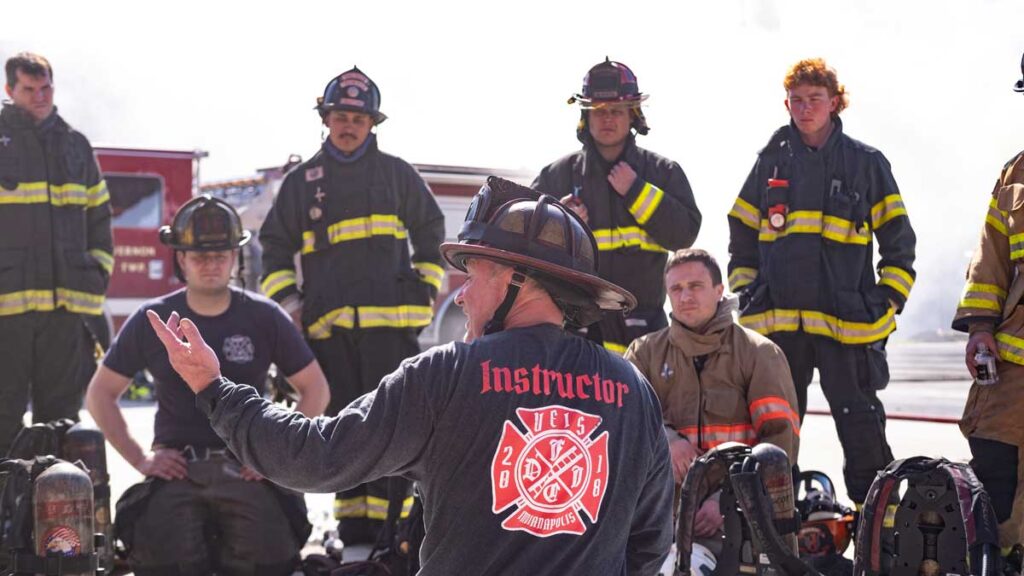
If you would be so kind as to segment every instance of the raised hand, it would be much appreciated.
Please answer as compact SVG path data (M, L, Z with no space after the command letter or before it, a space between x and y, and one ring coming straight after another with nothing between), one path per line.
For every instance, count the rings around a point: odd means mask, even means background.
M153 310L147 310L147 316L157 336L167 351L170 362L174 369L194 392L198 393L204 389L212 382L220 377L219 362L215 353L204 341L194 323L188 319L179 320L177 312L173 312L165 324Z
M608 180L617 194L624 197L629 191L638 176L629 164L624 161L619 161L611 170L608 176Z

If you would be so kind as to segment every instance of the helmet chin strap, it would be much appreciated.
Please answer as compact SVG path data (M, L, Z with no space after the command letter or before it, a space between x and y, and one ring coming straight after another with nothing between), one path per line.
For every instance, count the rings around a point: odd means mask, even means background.
M484 328L484 335L500 332L505 328L504 324L506 317L526 280L525 271L520 268L516 268L513 273L504 300L497 309L492 319L487 322Z

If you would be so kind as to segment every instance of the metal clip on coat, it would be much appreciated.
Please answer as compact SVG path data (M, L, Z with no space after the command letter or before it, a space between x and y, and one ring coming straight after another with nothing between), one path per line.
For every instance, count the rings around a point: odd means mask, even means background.
M968 464L950 462L943 458L914 457L892 462L878 474L867 495L856 535L854 574L861 576L934 576L941 574L954 574L978 576L995 576L1001 573L996 518L988 495ZM896 511L893 526L886 526L885 517L888 503L899 494L902 481L907 481L908 485Z

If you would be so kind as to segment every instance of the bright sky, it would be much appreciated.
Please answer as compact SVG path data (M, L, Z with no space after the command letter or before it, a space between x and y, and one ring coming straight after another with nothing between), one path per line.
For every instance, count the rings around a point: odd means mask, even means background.
M391 118L378 129L381 148L413 162L525 169L532 172L578 146L573 133L579 111L564 101L577 90L587 69L608 55L631 66L649 97L646 112L652 131L639 144L681 163L690 180L705 221L697 243L727 261L726 215L756 156L775 128L786 122L781 81L788 66L802 57L821 56L836 68L852 99L843 117L847 133L881 150L890 159L918 237L918 280L901 324L900 336L949 325L992 186L1001 166L1024 146L1024 97L1012 92L1024 46L1024 4L1018 0L785 2L764 0L587 2L485 1L373 2L93 2L40 0L4 4L0 59L26 49L46 55L55 67L56 100L62 115L99 145L208 150L202 174L204 181L249 175L258 167L282 164L291 152L307 158L318 148L322 133L312 105L330 78L357 63L382 89L382 110Z

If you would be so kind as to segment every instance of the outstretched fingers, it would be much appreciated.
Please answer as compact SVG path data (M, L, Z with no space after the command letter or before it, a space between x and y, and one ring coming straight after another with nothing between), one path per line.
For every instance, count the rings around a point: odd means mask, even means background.
M187 349L188 345L180 340L181 333L178 321L177 313L172 313L167 322L162 321L157 313L152 310L147 310L146 314L154 331L158 338L170 353L180 350Z

